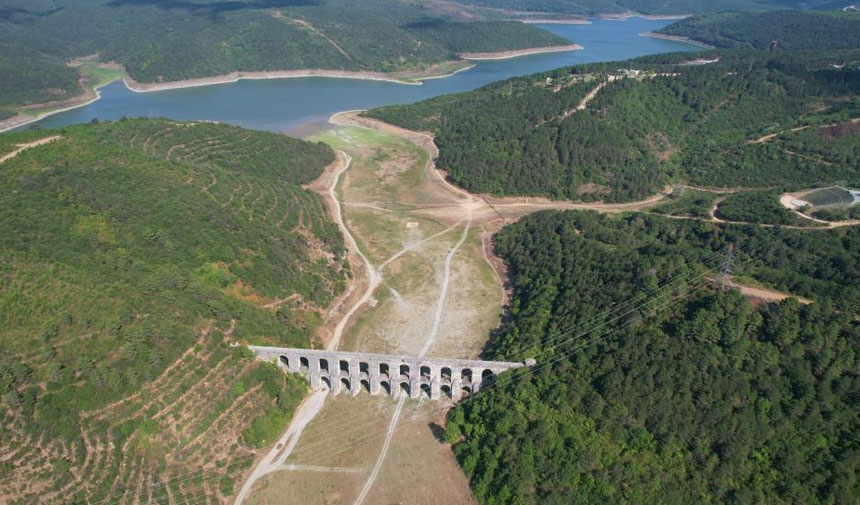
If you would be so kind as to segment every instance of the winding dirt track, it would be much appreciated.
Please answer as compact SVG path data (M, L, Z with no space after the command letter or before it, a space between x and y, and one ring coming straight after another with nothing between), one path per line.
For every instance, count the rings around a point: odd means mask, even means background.
M59 135L54 135L54 136L43 138L27 143L18 144L16 149L0 157L0 164L1 164L15 157L22 152L28 149L49 143L58 139L63 138Z
M434 166L438 152L432 134L407 130L377 120L361 117L355 111L334 114L330 123L371 129L401 137L427 150L430 156L424 168L426 176L450 195L441 204L413 205L413 211L447 224L445 229L418 242L407 245L376 266L359 250L358 244L343 220L342 205L357 205L381 211L391 210L385 206L403 206L403 202L385 202L359 203L339 201L336 189L340 176L350 167L351 157L339 150L336 160L319 179L309 186L325 198L333 219L343 233L352 264L362 266L365 273L359 284L364 286L363 291L355 289L356 283L336 302L349 307L338 322L325 347L332 349L339 346L345 327L372 298L374 292L383 282L382 273L387 266L420 244L462 227L461 238L448 250L430 332L420 352L424 355L432 346L441 321L451 275L451 262L468 235L470 227L482 227L487 238L503 226L533 212L544 210L590 210L609 213L644 211L661 202L672 188L668 186L661 192L641 201L622 203L552 201L544 198L494 198L483 195L475 195L450 183L443 172ZM261 460L243 486L234 503L240 505L260 478L272 472L287 469L285 463L299 440L302 431L321 410L327 393L323 391L314 393L301 404L288 428L271 452ZM370 494L387 454L403 409L405 398L401 396L389 421L387 431L374 465L352 505L361 505ZM738 289L749 296L767 300L784 298L790 295L761 288L732 283L731 287ZM486 248L482 246L484 259L490 264L498 282L503 285L503 275L488 257ZM710 222L724 222L714 218L692 218ZM361 291L361 296L353 302L352 291ZM827 229L823 227L795 227L801 229ZM688 219L682 216L665 216L671 218Z
M345 238L349 254L360 259L366 273L366 287L360 298L354 302L338 322L334 329L333 334L325 346L329 349L336 349L340 342L344 329L355 313L371 299L374 292L381 283L381 277L376 269L359 249L355 240L343 220L341 206L336 193L337 184L341 174L347 170L351 163L350 155L338 150L336 159L314 184L325 197L334 219ZM284 469L284 464L298 442L305 427L313 420L323 407L327 392L322 390L315 392L301 403L297 409L290 424L273 448L257 465L243 484L234 502L235 505L241 505L260 478L270 473ZM347 296L353 291L349 289Z

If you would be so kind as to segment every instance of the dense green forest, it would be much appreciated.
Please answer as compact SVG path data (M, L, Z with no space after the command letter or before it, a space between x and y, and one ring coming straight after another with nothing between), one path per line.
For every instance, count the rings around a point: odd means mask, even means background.
M853 503L860 490L856 476L860 470L860 383L858 357L860 342L855 315L860 303L859 230L807 231L703 223L638 214L608 217L586 212L543 212L504 228L495 239L496 252L508 263L514 290L509 319L491 341L487 355L500 360L537 356L539 367L515 380L500 376L497 386L461 403L449 415L446 433L479 501L484 504L703 503L740 504ZM719 291L706 279L714 276L730 243L735 250L734 274L815 300L805 307L792 298L778 304L753 305L734 291ZM609 323L586 335L583 329Z
M709 14L687 18L657 30L658 33L686 37L718 47L787 50L801 50L808 49L827 50L860 47L860 12L817 12L793 10L747 13L733 12Z
M815 0L809 1L787 0L719 0L715 1L697 0L458 0L463 3L486 7L516 11L532 12L540 15L553 14L592 15L605 14L624 14L632 12L647 14L675 15L725 11L754 11L784 8L813 8L828 9L845 7L845 3L832 0Z
M0 165L0 317L4 321L0 342L1 452L10 455L16 446L29 448L0 465L0 483L20 504L33 503L39 481L47 479L53 503L68 503L77 492L91 503L109 500L138 464L154 472L171 459L171 471L194 470L198 462L224 461L218 476L245 469L248 457L232 463L250 447L269 442L281 429L306 388L301 380L288 379L272 366L259 363L240 348L229 348L225 339L305 346L322 319L322 311L343 288L348 271L340 232L328 218L322 198L299 186L316 178L335 156L329 147L282 136L211 123L181 123L165 120L125 120L113 123L82 125L51 131L38 130L0 136L0 152L10 152L17 143L58 135L56 141L23 151ZM43 474L42 464L94 474L72 488L71 473ZM88 467L84 457L108 457L100 469ZM229 444L214 436L197 437L210 429L228 434ZM188 496L189 502L204 491L199 489ZM219 415L232 408L237 417Z
M0 42L0 121L15 114L13 109L19 105L33 103L42 103L66 99L76 95L82 91L78 81L78 74L76 70L68 66L60 59L34 51L22 46Z
M342 70L399 71L421 70L433 64L457 58L457 51L496 51L570 43L565 39L528 24L498 20L469 20L453 11L437 12L425 6L415 6L396 0L237 0L233 1L115 0L3 0L0 13L0 108L43 101L60 92L76 92L74 70L62 68L66 60L98 53L102 62L120 62L134 80L147 83L213 76L238 71L260 71L317 68Z
M408 128L433 131L440 151L438 162L452 181L472 191L497 195L525 194L574 199L634 200L653 194L669 181L711 186L798 187L856 179L860 148L851 120L860 117L860 73L851 66L833 68L834 58L860 65L860 52L848 49L834 53L717 50L705 53L680 53L644 57L632 61L581 65L492 84L474 91L436 98L410 105L385 107L368 111L366 115ZM706 64L690 64L701 58L716 60ZM590 93L594 95L586 104L579 102Z

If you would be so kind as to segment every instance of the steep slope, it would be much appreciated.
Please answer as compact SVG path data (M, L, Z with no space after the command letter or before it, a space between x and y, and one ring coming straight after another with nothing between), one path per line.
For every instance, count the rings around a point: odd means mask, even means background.
M365 114L408 128L433 131L440 151L438 166L446 170L450 179L470 191L504 195L541 195L562 199L633 200L652 194L669 181L715 186L767 187L777 185L796 186L856 179L860 153L855 135L831 136L821 133L828 127L860 118L860 73L853 69L860 61L858 51L799 53L744 52L723 50L706 53L659 55L630 61L576 66L496 83L471 92L431 99L413 105L382 107ZM831 64L834 60L852 62L836 69Z
M322 199L299 186L316 178L335 157L330 148L281 136L210 123L180 123L164 120L126 120L117 122L0 136L0 153L13 154L0 164L0 320L1 451L0 500L5 503L141 503L153 500L162 503L224 502L232 493L232 485L253 462L256 447L272 440L287 420L306 386L227 342L252 341L304 347L321 320L322 310L343 287L346 273L340 234L327 217ZM57 138L25 149L15 146L36 143L39 136Z

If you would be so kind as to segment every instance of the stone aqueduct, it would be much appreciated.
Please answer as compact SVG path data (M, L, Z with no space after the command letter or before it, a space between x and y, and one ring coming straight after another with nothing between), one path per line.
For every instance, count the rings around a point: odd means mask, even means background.
M446 398L456 401L463 395L477 392L495 379L496 375L507 370L533 364L530 360L525 363L436 358L289 348L248 346L260 360L276 363L290 372L306 374L312 388L316 390L327 388L335 395L343 391L355 396L363 388L373 396L382 393L395 397L405 394L412 398L419 398L423 395L434 400Z

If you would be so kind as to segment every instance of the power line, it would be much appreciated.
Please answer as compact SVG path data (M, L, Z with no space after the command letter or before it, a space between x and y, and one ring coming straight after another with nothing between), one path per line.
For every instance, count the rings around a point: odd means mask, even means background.
M643 295L652 294L658 291L668 290L670 292L657 295L652 299L632 308L609 320L604 321L598 325L587 330L577 335L565 342L554 344L550 349L555 349L564 344L577 339L595 330L620 319L622 317L642 308L666 295L671 293L675 284L686 285L699 279L707 274L710 268L703 273L700 273L691 279L687 278L676 279L663 285L653 289L648 292L636 296L624 303L600 314L583 323L576 325L570 324L556 329L550 337L520 351L521 353L531 349L541 347L545 348L547 343L551 342L565 336L564 329L573 326L575 328L584 326L604 317L608 317L615 313L619 312L625 307L629 306L642 297ZM633 321L629 321L614 331L603 336L599 334L592 343L585 346L576 347L565 353L562 353L553 359L536 367L531 368L525 373L515 371L509 376L510 380L518 379L544 368L558 361L576 350L595 344L631 325ZM156 485L164 485L165 491L159 498L167 494L167 486L170 484L176 484L207 475L216 474L222 474L217 468L207 472L203 471L195 471L184 474L177 475L170 479L149 485L150 492ZM491 390L495 387L498 387L506 382L497 378L494 383L486 387L471 395L473 397L477 395ZM234 461L228 464L227 468L240 464L245 461L258 457L254 454ZM298 450L294 451L291 455L299 454L311 449L318 443L314 443L309 446L305 445ZM433 413L448 409L449 405L432 410ZM321 428L333 427L337 423L333 423L324 424ZM120 502L124 499L123 495L110 505L114 505ZM154 498L146 502L140 502L140 505L144 505L148 503L152 503L156 499ZM190 488L186 488L185 491L197 488L201 486L193 486ZM359 439L367 438L375 433L370 433ZM350 449L354 444L347 446L342 452ZM119 488L126 491L130 488ZM186 477L180 480L176 480L180 477ZM389 417L386 413L385 418ZM360 429L364 427L359 426Z

